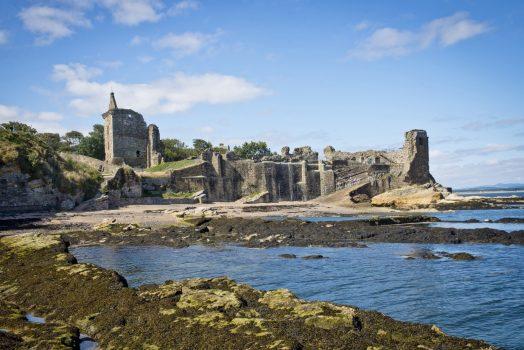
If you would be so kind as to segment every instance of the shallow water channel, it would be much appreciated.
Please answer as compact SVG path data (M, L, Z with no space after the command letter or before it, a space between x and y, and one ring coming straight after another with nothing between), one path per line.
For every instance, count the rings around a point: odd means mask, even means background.
M146 283L162 283L166 280L199 277L227 276L260 289L288 288L301 298L312 300L323 300L377 310L400 320L436 324L449 334L464 337L482 339L507 349L524 349L524 251L524 247L487 244L439 245L423 244L386 244L378 243L362 249L356 248L282 247L266 249L252 249L233 246L218 248L196 246L180 249L158 246L97 246L72 248L71 252L82 262L88 262L117 271L125 276L131 286L136 286ZM453 252L465 251L483 258L471 261L454 261L449 259L431 260L407 260L402 256L418 249ZM328 258L319 260L305 260L300 257L312 254L320 254ZM284 253L297 254L297 259L283 259L278 256Z

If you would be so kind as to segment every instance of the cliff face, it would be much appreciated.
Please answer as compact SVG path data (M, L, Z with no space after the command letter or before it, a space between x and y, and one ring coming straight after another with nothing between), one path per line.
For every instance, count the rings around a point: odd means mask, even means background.
M25 125L17 123L8 123L0 125L0 211L4 213L46 210L69 210L82 201L95 195L98 191L101 178L98 172L90 167L62 157L44 141L35 130Z

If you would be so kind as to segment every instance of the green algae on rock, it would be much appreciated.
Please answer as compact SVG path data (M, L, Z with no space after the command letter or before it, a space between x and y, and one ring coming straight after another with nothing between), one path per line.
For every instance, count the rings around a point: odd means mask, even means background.
M19 235L0 239L0 300L22 309L31 310L45 317L48 322L44 325L31 325L31 328L56 326L57 331L49 331L46 336L74 349L78 329L94 338L103 349L306 349L417 349L494 349L484 342L451 337L435 331L431 326L396 321L379 313L326 302L307 302L296 297L289 290L260 291L224 277L191 279L179 281L168 281L162 285L145 285L138 288L129 288L124 278L116 273L90 264L79 264L68 254L66 238L58 236ZM9 330L9 335L0 335L1 341L19 348L28 348L34 339L43 340L48 338L28 337L12 332L5 318L0 318L0 328ZM89 236L83 236L84 243L89 243ZM93 235L93 239L99 239L100 232ZM125 242L123 235L120 240Z

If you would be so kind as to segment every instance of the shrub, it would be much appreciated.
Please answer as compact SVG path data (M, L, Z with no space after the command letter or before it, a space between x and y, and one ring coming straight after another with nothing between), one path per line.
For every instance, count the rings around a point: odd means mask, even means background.
M62 192L74 195L80 191L84 192L88 199L95 195L102 180L101 175L94 169L69 159L65 160L59 156L50 139L56 140L55 136L49 137L49 134L38 134L36 130L27 125L16 122L9 122L0 125L0 166L11 166L18 167L20 171L29 175L30 180L39 179L50 182Z

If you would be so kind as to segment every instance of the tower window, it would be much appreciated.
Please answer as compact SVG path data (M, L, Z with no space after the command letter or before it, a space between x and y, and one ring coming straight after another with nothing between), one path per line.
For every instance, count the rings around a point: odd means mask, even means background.
M423 145L424 143L423 138L421 137L418 138L419 142L419 145Z
M138 149L136 152L136 156L139 157L140 157L140 152Z

